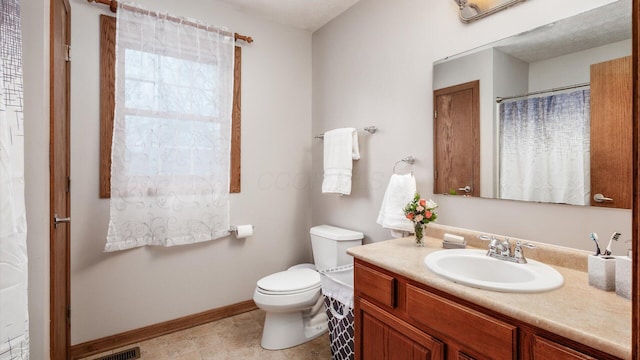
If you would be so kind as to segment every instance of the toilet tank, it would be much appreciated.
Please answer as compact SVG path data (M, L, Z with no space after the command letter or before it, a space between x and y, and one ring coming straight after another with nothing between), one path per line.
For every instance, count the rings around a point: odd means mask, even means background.
M352 256L346 253L347 248L362 245L363 233L328 225L320 225L310 228L310 234L314 261L317 269L322 270L332 268L339 266L352 264L353 260Z

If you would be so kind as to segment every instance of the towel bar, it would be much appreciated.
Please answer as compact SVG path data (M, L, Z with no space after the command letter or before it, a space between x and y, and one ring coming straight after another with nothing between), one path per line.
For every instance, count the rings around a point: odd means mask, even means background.
M375 126L370 126L363 128L363 130L371 134L373 134L377 132L378 128ZM324 137L324 133L317 135L313 138L319 139L323 139Z

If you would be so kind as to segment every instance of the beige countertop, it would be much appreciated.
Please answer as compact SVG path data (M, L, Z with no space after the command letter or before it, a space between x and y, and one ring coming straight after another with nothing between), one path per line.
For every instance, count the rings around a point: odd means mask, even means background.
M624 359L631 359L631 302L611 292L602 291L588 285L588 275L585 271L588 252L567 250L573 255L572 268L555 265L557 258L551 254L551 259L556 261L543 261L548 257L538 254L538 258L526 255L551 265L563 275L565 282L561 288L549 292L529 294L503 293L474 288L452 282L437 275L429 270L423 262L425 256L433 252L442 250L441 232L430 231L424 248L414 246L412 237L396 239L374 243L348 249L348 253L357 258L429 286L495 311ZM582 257L585 265L581 265L581 259Z

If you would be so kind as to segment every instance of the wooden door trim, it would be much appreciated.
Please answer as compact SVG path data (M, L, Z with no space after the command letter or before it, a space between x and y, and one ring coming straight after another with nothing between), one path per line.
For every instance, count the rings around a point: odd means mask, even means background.
M640 358L640 269L640 252L638 248L640 240L640 156L639 152L640 132L640 31L640 0L633 0L632 7L632 46L633 101L633 199L632 222L632 271L633 275L632 294L632 358L636 359Z
M71 36L71 8L68 0L50 0L50 7L50 93L49 97L50 109L49 157L50 173L49 185L50 189L50 212L49 216L50 224L49 240L50 254L50 291L49 296L50 318L49 331L50 347L49 352L52 360L58 360L55 355L60 346L64 348L63 353L68 357L70 345L70 328L67 317L60 319L56 317L57 309L64 309L63 313L68 313L70 302L70 262L69 243L70 231L67 230L65 239L66 245L66 253L64 257L64 264L57 263L54 255L56 238L53 218L56 210L54 206L54 176L57 169L53 148L54 142L60 140L55 138L54 126L55 122L55 92L65 91L67 101L67 109L64 119L66 123L66 139L70 140L70 63L66 62L67 72L64 80L65 89L56 88L54 79L61 75L55 72L55 49L53 45L58 41L62 43L70 44ZM68 15L66 25L66 39L57 39L54 27L57 23L56 10L61 3ZM58 344L54 335L59 321L64 321L66 325L65 344ZM56 291L64 291L65 302L61 304L56 303ZM64 267L65 279L57 278L55 269L60 266ZM67 140L65 146L66 162L70 165L70 144ZM66 202L66 208L70 211L70 199L67 195ZM59 289L60 281L64 281L64 285Z

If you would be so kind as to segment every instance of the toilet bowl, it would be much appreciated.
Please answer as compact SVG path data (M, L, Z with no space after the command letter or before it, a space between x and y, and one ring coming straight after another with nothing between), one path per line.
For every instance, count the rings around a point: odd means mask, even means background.
M321 292L321 278L317 270L323 270L330 267L345 265L352 262L352 258L346 254L346 248L361 245L363 237L362 233L326 225L315 226L310 230L313 254L315 264L303 264L292 266L288 270L275 273L258 280L253 299L256 305L266 312L265 321L261 343L262 347L269 350L277 350L292 347L314 339L326 332L328 328L327 316L324 310L323 296Z
M253 299L257 306L266 312L261 345L264 349L277 350L295 346L311 340L327 332L327 317L323 308L323 297L321 293L321 282L319 273L311 268L303 267L293 267L285 271L266 276L258 281L254 294Z

